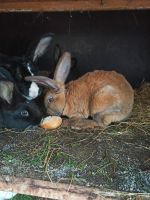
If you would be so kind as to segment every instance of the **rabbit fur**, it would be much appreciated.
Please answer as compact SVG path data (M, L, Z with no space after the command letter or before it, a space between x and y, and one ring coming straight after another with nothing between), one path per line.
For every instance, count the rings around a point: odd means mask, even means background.
M44 103L48 114L53 115L66 116L72 120L66 121L65 125L74 126L81 128L92 128L98 126L105 127L113 122L116 122L124 120L129 117L132 111L134 99L134 92L131 86L124 76L114 71L95 70L95 71L87 73L81 77L76 80L72 81L65 85L65 82L70 70L71 62L71 56L69 52L65 52L58 62L54 76L54 80L47 80L49 88L46 93L44 100ZM26 80L34 81L42 85L41 81L42 77L31 77ZM87 119L91 116L92 120ZM53 88L51 87L53 84Z

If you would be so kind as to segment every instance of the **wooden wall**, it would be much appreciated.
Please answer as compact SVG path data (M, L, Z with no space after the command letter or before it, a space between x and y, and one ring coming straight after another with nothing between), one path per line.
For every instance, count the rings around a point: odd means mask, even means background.
M71 52L73 56L77 58L77 67L72 69L70 79L76 78L87 72L96 69L115 70L124 74L127 79L135 86L139 86L141 82L145 80L150 81L150 61L149 57L150 53L150 12L147 10L139 10L137 11L122 11L80 12L23 12L1 13L0 16L0 25L1 29L0 34L0 53L4 53L10 55L21 55L25 54L28 47L34 40L40 37L44 34L51 32L55 34L53 42L57 43L61 46L62 52L67 50ZM40 61L40 68L50 70L53 65L53 58L51 57L53 54L53 44L52 44L46 56Z
M105 10L120 10L139 9L150 9L150 0L0 0L0 11L2 12L27 11L83 11L88 10L92 11Z

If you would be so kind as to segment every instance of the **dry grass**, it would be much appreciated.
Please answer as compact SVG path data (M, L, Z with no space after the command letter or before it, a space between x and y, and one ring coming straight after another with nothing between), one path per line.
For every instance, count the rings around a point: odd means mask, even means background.
M132 114L129 119L128 119L125 121L111 125L107 128L104 130L98 128L85 130L76 130L62 127L58 129L54 130L44 130L40 128L32 129L27 129L22 132L21 133L39 132L46 135L47 134L57 134L61 133L68 132L68 131L73 134L77 133L82 134L92 133L91 134L95 133L99 130L102 133L108 132L108 130L114 128L114 131L112 131L112 135L116 131L116 127L117 129L121 128L122 130L122 132L130 130L133 128L139 129L146 133L146 134L150 134L148 130L147 132L147 127L149 130L150 126L150 83L144 83L139 89L135 90L135 97L133 110ZM0 129L0 134L8 132L13 133L19 133L21 132L19 131L7 129Z
M114 183L119 187L119 183L112 182L115 172L119 178L122 176L124 177L123 172L128 172L128 170L132 177L132 170L127 168L133 166L133 176L137 175L141 177L140 173L142 173L138 167L142 165L145 172L143 172L142 178L148 176L144 173L149 170L150 163L149 154L150 148L148 144L150 133L150 84L143 84L139 89L135 91L135 101L133 111L131 117L125 121L111 125L105 129L98 128L85 130L77 130L61 127L55 130L44 130L40 128L30 129L20 132L16 132L15 130L1 129L0 132L1 139L0 148L0 167L1 173L5 174L21 176L27 176L33 178L47 179L51 181L68 181L72 183L75 181L80 184L98 185L107 183L110 187L115 188ZM65 169L69 171L67 175L65 173ZM130 186L130 177L125 177L128 178ZM54 174L58 175L56 180ZM123 175L118 175L118 171ZM123 188L125 192L127 187ZM137 172L139 169L139 175ZM139 187L141 187L139 181ZM147 192L149 189L145 189Z

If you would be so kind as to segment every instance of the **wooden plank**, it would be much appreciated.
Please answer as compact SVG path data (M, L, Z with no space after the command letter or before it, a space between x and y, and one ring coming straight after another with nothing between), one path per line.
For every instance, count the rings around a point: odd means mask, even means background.
M35 180L28 178L18 178L7 176L0 176L0 190L2 191L6 191L24 194L35 196L60 200L80 200L78 199L85 200L90 200L88 199L95 200L111 200L111 198L108 199L101 195L97 194L96 190L93 188L84 187L66 184L56 183L52 183L48 181L36 180Z
M21 11L89 11L108 10L118 10L137 9L150 9L150 0L26 0L28 1L22 0L0 0L0 12L4 12Z
M70 184L56 183L48 182L50 181L37 180L29 178L25 178L21 177L22 178L17 178L13 176L4 175L0 175L0 191L4 191L13 192L17 193L46 198L48 198L60 200L80 200L78 199L87 200L111 200L123 198L127 199L130 198L143 199L147 200L150 198L150 194L148 193L130 193L118 191L96 188L80 186Z

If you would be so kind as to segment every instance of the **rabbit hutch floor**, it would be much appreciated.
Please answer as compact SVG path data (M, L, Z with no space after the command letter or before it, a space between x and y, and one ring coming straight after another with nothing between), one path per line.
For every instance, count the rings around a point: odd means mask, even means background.
M135 91L135 102L132 116L126 121L113 124L104 130L98 128L86 130L76 130L62 127L58 129L50 131L47 131L40 128L29 129L22 132L18 132L14 130L10 130L6 129L0 130L0 174L21 177L29 177L34 179L47 180L55 182L61 182L87 186L101 187L108 189L133 193L147 193L148 199L150 194L150 84L143 84L142 87Z

